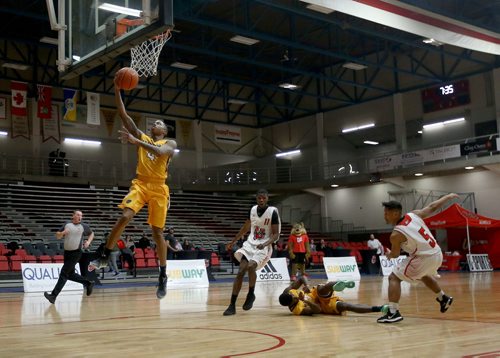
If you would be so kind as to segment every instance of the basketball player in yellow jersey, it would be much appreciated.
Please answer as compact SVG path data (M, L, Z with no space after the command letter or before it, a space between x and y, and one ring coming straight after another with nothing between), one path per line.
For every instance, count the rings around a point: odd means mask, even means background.
M107 240L105 250L102 258L91 263L89 270L107 266L109 254L127 225L138 211L146 204L148 204L148 223L151 227L153 238L156 244L157 255L160 262L160 271L157 297L161 300L166 294L166 285L167 281L166 270L166 245L163 235L169 201L169 189L165 182L168 175L168 165L177 145L175 141L165 139L169 129L162 120L155 121L151 131L151 137L140 131L126 111L120 94L120 90L115 80L115 97L116 103L123 127L120 132L122 139L138 147L138 162L136 172L136 177L132 182L129 192L119 206L123 211L113 228Z

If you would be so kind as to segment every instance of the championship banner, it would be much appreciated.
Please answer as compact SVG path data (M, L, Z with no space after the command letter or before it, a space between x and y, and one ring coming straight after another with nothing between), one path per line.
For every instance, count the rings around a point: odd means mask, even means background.
M99 126L100 124L100 98L99 94L90 92L87 92L87 124Z
M21 263L21 268L23 280L24 292L39 292L52 291L58 280L63 263ZM68 280L62 291L79 290L83 290L83 285L79 283ZM76 272L80 274L80 269L78 264L75 267Z
M235 144L241 144L241 128L237 127L222 125L215 125L214 130L215 142L221 142Z
M37 85L38 93L37 110L37 114L38 118L43 119L47 119L51 118L52 114L52 87L48 86L41 85Z
M42 126L42 137L44 142L50 139L54 139L58 143L60 143L60 115L59 110L57 105L52 105L51 112L51 117L43 120L41 124Z
M11 138L22 137L23 137L29 140L30 138L30 132L29 123L27 115L21 116L16 115L12 115L11 122Z
M180 288L186 287L193 288L208 287L209 285L208 277L206 269L205 260L201 259L195 260L169 260L167 266L168 284L168 288Z
M12 116L27 116L27 93L28 87L27 83L22 82L18 82L12 81L11 86L12 99L11 112Z
M389 259L385 256L380 254L379 258L382 270L383 277L384 276L388 276L392 273L393 267L397 264L398 264L407 257L406 255L402 255L397 258L393 259Z
M63 118L64 120L69 121L75 122L77 119L77 91L75 90L68 89L64 89L64 97Z
M265 266L257 272L257 281L260 282L267 281L265 282L276 281L289 281L290 278L287 265L286 258L282 257L283 258L271 258Z
M349 256L347 257L324 257L323 262L325 269L327 275L328 281L350 280L359 281L360 279L360 273L354 256Z

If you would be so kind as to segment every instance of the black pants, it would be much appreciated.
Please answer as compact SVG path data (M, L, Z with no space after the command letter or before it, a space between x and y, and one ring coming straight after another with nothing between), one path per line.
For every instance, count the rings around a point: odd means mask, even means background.
M89 285L90 281L84 278L75 271L75 265L78 264L82 254L82 250L76 250L68 251L64 250L64 263L60 273L57 283L51 294L57 296L61 291L65 285L68 279L69 280L80 283L85 286Z

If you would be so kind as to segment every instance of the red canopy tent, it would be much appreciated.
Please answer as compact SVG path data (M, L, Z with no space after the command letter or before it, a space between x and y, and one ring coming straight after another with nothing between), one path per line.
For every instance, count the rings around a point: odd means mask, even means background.
M463 229L465 228L467 234L466 239L468 253L488 253L491 263L494 268L500 268L500 220L495 219L476 214L466 209L455 203L443 211L424 220L427 226L431 229L447 229L448 243L449 250L460 250L466 248L459 242L463 237Z

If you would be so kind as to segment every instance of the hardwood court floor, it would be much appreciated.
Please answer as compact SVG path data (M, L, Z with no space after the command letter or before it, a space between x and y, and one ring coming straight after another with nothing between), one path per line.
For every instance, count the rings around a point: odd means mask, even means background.
M349 313L344 317L319 315L312 317L295 317L277 303L277 297L288 283L258 284L256 291L257 299L251 312L240 309L248 289L245 282L238 302L238 310L235 316L223 317L222 313L229 302L231 283L212 283L208 289L170 289L166 298L160 301L156 299L154 286L143 287L95 289L92 297L82 297L82 292L63 292L54 306L50 304L40 294L0 293L0 357L236 357L273 357L296 356L322 357L459 357L490 352L500 355L500 272L486 273L444 273L440 281L444 289L456 299L447 313L441 315L433 294L422 285L403 287L403 297L401 301L402 322L390 325L376 323L379 313L361 314ZM386 302L387 280L380 277L363 277L357 287L338 294L346 300L373 305Z

